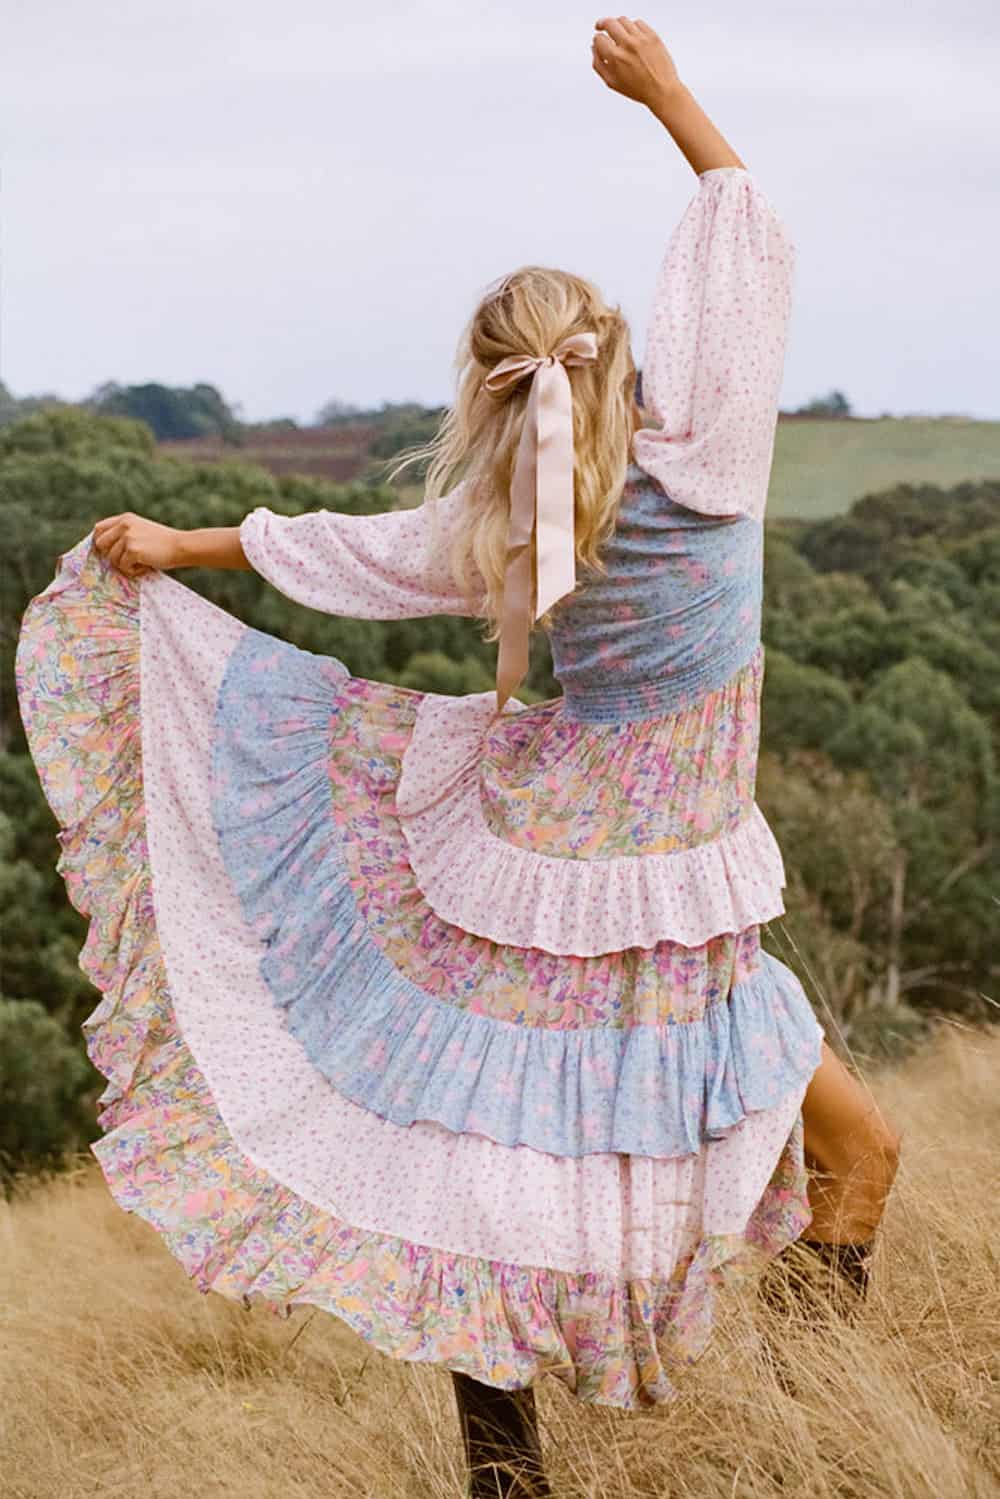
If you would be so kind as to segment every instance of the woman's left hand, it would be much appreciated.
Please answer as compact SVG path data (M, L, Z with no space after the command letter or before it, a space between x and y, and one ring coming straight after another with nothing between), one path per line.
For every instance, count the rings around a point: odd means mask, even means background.
M129 577L136 578L155 570L167 570L177 565L179 531L130 512L126 512L97 521L93 527L94 545L117 568Z

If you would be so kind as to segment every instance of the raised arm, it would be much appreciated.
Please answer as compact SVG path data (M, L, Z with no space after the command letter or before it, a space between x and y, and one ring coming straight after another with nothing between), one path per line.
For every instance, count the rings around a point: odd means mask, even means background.
M634 458L678 503L710 515L748 515L763 520L773 451L791 305L794 248L784 225L754 179L681 82L663 43L644 23L607 22L594 41L595 69L610 87L646 105L666 127L699 177L698 190L670 239L656 286L642 369L643 406L657 427L638 430L633 441Z

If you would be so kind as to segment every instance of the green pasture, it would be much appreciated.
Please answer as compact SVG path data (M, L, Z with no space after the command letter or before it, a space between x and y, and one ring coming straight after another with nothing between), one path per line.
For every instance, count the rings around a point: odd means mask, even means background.
M945 419L886 418L871 420L779 420L767 511L769 518L821 518L845 512L853 501L866 494L889 489L901 483L930 483L945 487L961 482L1000 477L1000 422Z

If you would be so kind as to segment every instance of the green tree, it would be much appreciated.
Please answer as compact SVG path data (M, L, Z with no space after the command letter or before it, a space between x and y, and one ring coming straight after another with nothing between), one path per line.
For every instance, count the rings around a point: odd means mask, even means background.
M104 415L123 416L144 422L160 441L186 439L215 434L225 438L234 435L238 426L236 415L217 388L203 382L189 388L169 387L153 382L145 384L125 386L109 383L98 388L88 400L92 408Z
M0 1185L8 1187L19 1174L59 1164L65 1155L97 1137L93 1105L100 1079L78 1047L71 1044L60 1025L39 1004L29 1000L12 1001L0 996Z
M87 920L66 900L65 887L56 865L60 850L56 821L45 799L33 762L23 754L0 754L0 930L4 935L0 958L0 988L11 999L38 998L62 1025L74 1032L98 1002L99 995L79 967L79 954L87 933Z
M0 428L4 428L34 413L65 404L59 397L51 393L20 398L15 397L4 383L0 380Z
M414 653L399 679L400 685L423 692L457 695L486 692L493 687L493 679L480 662L470 656L458 661L439 651Z
M364 416L363 408L351 403L336 399L331 399L322 406L316 415L314 425L321 427L333 427L355 423Z
M984 973L989 957L989 892L985 871L996 859L997 783L989 730L948 675L915 656L884 671L829 745L830 756L842 767L864 769L892 814L896 840L886 932L885 1002L893 1007L907 989L945 984L973 1000L977 991L967 978ZM909 934L912 967L904 964L906 938Z
M858 499L845 516L837 516L806 524L798 539L798 547L817 572L857 572L873 581L890 577L900 559L915 552L925 555L928 542L958 542L1000 525L1000 478L959 484L947 491L935 485L902 484Z
M844 393L839 390L831 390L826 396L815 398L808 403L798 408L796 414L830 418L846 418L852 414L850 403Z
M762 733L769 748L782 752L803 748L823 749L852 711L853 701L849 688L835 676L817 667L801 664L779 650L768 648L764 676L762 702Z
M147 458L153 454L155 445L151 431L133 419L102 417L77 406L64 406L35 413L0 432L0 460L4 461L4 497L6 502L8 477L6 462L17 454L26 457L43 455L79 458L98 455L110 458L127 453Z
M783 756L766 749L760 755L756 797L781 846L790 883L786 903L790 916L787 936L802 948L808 963L802 981L810 973L812 986L821 985L821 998L848 1036L853 1022L870 1001L870 991L882 968L881 953L871 937L877 932L890 891L896 840L890 809L874 791L864 771L844 772L824 752L800 750Z

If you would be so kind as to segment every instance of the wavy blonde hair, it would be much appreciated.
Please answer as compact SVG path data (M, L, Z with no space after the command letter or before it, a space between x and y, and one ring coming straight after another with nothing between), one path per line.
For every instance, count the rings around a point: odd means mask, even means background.
M518 354L544 358L568 336L590 330L597 335L597 361L567 368L573 391L575 539L577 562L603 571L600 548L613 531L624 486L634 425L635 373L628 326L619 308L609 307L592 283L563 271L528 265L494 283L486 292L462 334L455 361L458 376L456 398L431 442L403 454L388 477L392 478L417 461L427 462L425 500L432 502L461 483L465 484L469 523L453 540L451 562L455 577L469 598L477 593L477 610L486 616L489 640L497 639L502 602L511 481L531 384L530 377L496 394L485 389L484 379L501 360ZM479 577L485 584L485 599L479 593Z

